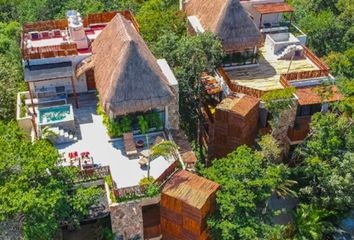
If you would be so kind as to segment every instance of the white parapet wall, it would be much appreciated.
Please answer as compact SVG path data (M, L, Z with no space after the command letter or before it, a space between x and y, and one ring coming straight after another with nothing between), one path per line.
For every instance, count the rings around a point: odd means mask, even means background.
M171 89L175 95L175 101L165 107L165 116L166 122L165 127L168 129L179 129L179 87L178 82L172 70L165 59L160 59L156 61L160 67L160 68L166 77L169 83L169 85Z
M32 122L32 118L29 114L28 116L28 107L24 104L23 103L22 99L24 100L30 98L28 90L27 92L21 92L17 93L16 110L16 119L18 124L20 128L24 130L24 131L29 137L31 134L32 129L33 127Z
M268 50L275 54L277 54L277 53L285 48L290 45L299 45L301 44L299 40L291 33L276 33L274 34L269 34L266 36L265 45L267 49Z

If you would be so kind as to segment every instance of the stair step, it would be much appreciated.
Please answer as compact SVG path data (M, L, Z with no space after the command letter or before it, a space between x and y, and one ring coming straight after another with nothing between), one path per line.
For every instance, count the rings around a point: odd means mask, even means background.
M78 140L76 135L75 135L74 131L60 127L52 127L54 128L50 128L50 130L58 135L59 136L51 136L50 139L51 140L56 144L68 143L77 141Z

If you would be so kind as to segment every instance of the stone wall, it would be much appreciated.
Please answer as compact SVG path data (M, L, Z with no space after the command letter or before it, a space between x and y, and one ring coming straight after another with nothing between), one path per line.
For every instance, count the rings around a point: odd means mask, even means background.
M177 85L170 86L176 97L174 102L170 104L167 108L168 116L167 114L168 120L168 128L173 129L179 129L179 89L178 85Z
M1 222L0 223L0 239L3 240L19 240L23 239L23 237L21 231L21 224L23 220L19 217L14 218L16 219L6 219L5 221Z
M112 231L116 236L116 240L133 240L144 239L143 216L142 211L142 207L144 206L158 203L160 200L160 196L153 198L145 198L137 200L121 203L115 203L110 206Z
M279 145L279 147L281 151L281 158L284 159L288 154L290 147L290 142L288 138L288 131L289 127L293 127L295 122L297 105L295 102L294 104L287 109L282 112L279 119L277 126L277 128L272 131L272 135L277 141Z

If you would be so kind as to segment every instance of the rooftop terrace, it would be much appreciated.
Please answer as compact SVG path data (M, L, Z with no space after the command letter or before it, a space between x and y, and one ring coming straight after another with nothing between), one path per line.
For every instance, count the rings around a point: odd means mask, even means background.
M264 91L267 91L284 88L283 87L280 82L280 75L289 72L299 72L316 70L318 69L314 63L307 57L303 59L299 59L291 61L289 60L278 60L276 56L271 51L265 47L261 47L260 50L260 56L258 61L258 65L246 67L242 67L233 69L225 69L225 71L232 83Z
M138 162L140 157L132 157L130 158L126 155L123 140L117 139L119 140L111 141L106 129L102 122L103 121L102 116L96 113L97 100L94 95L90 96L80 96L80 109L74 109L75 118L75 122L77 130L78 140L77 142L59 145L56 146L60 153L62 153L67 160L63 165L69 165L68 153L77 151L79 153L88 151L93 159L93 163L102 166L109 166L111 174L117 188L122 188L136 186L142 178L147 176L147 168L141 168ZM157 179L174 161L164 159L163 157L158 157L151 161L150 170L150 175ZM159 136L164 137L163 132L149 134L149 142L153 143L156 137ZM144 136L133 137L135 141L139 139L145 140ZM139 149L146 155L146 149Z
M87 54L91 53L90 47L86 48L78 48L70 35L68 28L68 20L64 19L53 20L30 23L26 23L23 25L21 42L22 54L24 59L36 59L54 57L70 56L74 55ZM132 23L137 30L139 29L138 25L133 15L128 11L121 11L119 12L116 11L110 12L91 14L81 20L84 28L84 33L89 43L95 40L101 32L116 14L121 14Z

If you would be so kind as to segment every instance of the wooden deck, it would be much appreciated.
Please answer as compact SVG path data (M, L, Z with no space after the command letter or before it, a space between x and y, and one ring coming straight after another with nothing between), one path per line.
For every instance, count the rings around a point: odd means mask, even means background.
M283 88L280 82L280 74L287 73L289 68L290 60L277 60L275 56L271 53L267 53L265 47L261 47L260 52L259 65L252 67L246 67L238 68L230 70L225 69L226 73L229 77L234 83L249 87L266 91ZM317 70L316 66L307 59L303 59L299 60L293 60L289 72L297 72L302 71Z

